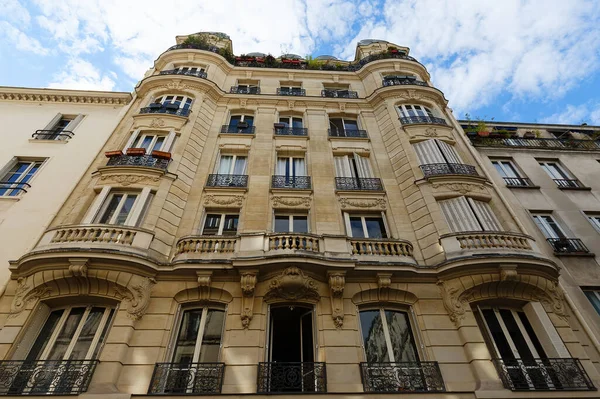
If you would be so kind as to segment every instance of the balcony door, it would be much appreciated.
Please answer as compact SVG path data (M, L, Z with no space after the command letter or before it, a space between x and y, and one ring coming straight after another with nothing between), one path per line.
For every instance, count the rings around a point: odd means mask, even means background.
M216 172L217 174L226 175L246 175L247 160L247 156L231 155L220 155L217 163Z
M427 140L414 144L415 150L419 159L420 165L441 164L463 164L463 162L458 154L452 146L443 141L435 139Z
M363 157L355 153L351 155L337 156L334 157L334 161L336 173L336 177L357 178L373 178L373 174L370 165L368 157Z

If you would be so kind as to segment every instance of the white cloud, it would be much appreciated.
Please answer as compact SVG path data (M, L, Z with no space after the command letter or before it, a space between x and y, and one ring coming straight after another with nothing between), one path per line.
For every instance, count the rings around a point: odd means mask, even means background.
M25 25L25 26L29 24L31 19L30 15L26 8L21 5L18 0L3 0L0 9L0 18L5 19L11 22L22 26Z
M54 88L85 90L92 90L109 91L113 90L115 86L115 82L111 77L104 75L89 62L82 59L70 59L64 70L55 76L53 80L47 87ZM113 78L116 77L114 73L110 73Z
M43 56L48 54L49 50L43 47L41 43L37 40L28 36L23 32L16 28L12 25L5 21L0 21L0 37L4 36L8 42L14 43L16 48L21 51L31 52Z

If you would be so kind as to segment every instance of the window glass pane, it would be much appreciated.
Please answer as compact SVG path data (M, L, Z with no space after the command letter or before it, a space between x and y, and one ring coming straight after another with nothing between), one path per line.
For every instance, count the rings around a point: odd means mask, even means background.
M245 121L248 125L249 126L253 126L253 122L254 118L255 117L251 116L246 115L244 118L244 123Z
M232 170L232 166L234 158L232 155L221 155L220 160L219 168L218 170L218 174L231 174Z
M541 344L536 335L524 312L518 310L517 314L530 340L534 346L537 352L537 356L540 358L546 358L546 355Z
M147 150L149 148L154 136L144 136L140 138L136 147L139 148L143 148Z
M294 216L293 219L293 232L300 233L308 233L308 223L307 216Z
M524 337L515 320L511 311L507 309L499 309L499 312L509 334L518 352L521 359L532 360L534 357Z
M289 216L287 215L276 215L275 218L274 228L274 232L280 233L285 232L289 232Z
M78 360L85 359L101 321L106 308L94 307L90 312L84 324L81 332L70 356L70 360Z
M199 362L217 362L219 359L219 352L221 341L221 336L223 328L224 318L224 311L220 310L215 310L209 309L207 315L200 353Z
M221 215L219 214L207 214L202 234L205 235L214 235L218 234L218 231L221 219Z
M416 112L418 116L426 116L426 114L422 107L420 106L415 106Z
M241 120L242 116L240 115L233 115L235 116L231 116L229 125L232 126L237 126L238 124Z
M301 128L303 127L303 123L302 118L293 118L292 121L292 127L297 128Z
M137 195L133 194L127 194L123 205L120 210L118 215L114 223L115 224L120 225L124 224L137 198Z
M14 182L18 181L21 176L29 166L31 164L28 162L18 162L11 170L2 180L8 182Z
M28 354L25 360L38 360L45 349L51 336L63 314L65 310L61 309L51 312L50 314Z
M225 218L223 231L222 235L236 235L237 233L238 223L238 219L239 219L238 215L226 215Z
M115 309L111 309L110 312L109 316L106 323L103 328L99 341L96 347L92 356L92 359L97 359L98 357L99 352L106 338L106 336L111 325L112 319L114 317Z
M37 171L41 165L41 162L34 162L33 165L26 174L20 181L21 182L29 182L30 180Z
M279 122L280 123L286 124L285 125L285 127L288 127L289 125L290 118L288 117L280 117Z
M102 216L99 218L98 223L103 224L109 223L111 219L123 196L122 194L117 194L113 195L109 202L107 207Z
M503 177L508 177L505 172L500 163L501 162L494 161L492 163L500 176Z
M387 345L383 329L383 322L381 318L381 314L379 310L369 310L359 312L360 318L361 329L363 340L363 344L367 362L386 362L390 361L388 353Z
M329 121L330 125L330 129L335 132L339 132L344 130L344 126L341 118L330 118Z
M184 312L177 340L173 358L173 363L190 363L193 361L193 357L202 314L202 309L196 309Z
M495 312L491 309L482 309L482 313L492 338L499 352L498 355L501 359L509 360L516 359L513 353L501 327L496 317Z
M382 219L377 217L369 217L364 219L367 227L368 237L371 238L387 238L384 224Z
M592 304L596 311L600 314L600 298L597 291L584 291L585 294L589 300Z
M78 308L72 308L61 331L58 336L48 357L48 360L61 360L63 357L75 333L84 314L85 308L80 307Z
M407 313L402 312L390 311L385 311L385 315L390 335L390 338L394 355L394 361L417 361L418 359L416 348L410 327Z
M157 150L157 151L161 150L161 148L165 140L165 137L163 136L159 136L156 141L152 149L153 150Z
M364 238L365 236L362 224L362 219L359 217L350 217L350 225L352 233L352 237L360 238Z
M246 157L242 157L238 156L236 159L233 171L234 176L235 175L244 175L246 171Z
M344 123L346 131L347 130L358 130L358 124L356 120L352 120L344 119Z

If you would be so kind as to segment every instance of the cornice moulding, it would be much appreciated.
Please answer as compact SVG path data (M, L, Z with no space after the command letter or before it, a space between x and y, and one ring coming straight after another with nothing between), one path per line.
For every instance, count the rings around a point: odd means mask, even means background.
M109 92L91 91L69 90L34 88L0 87L0 100L5 101L53 102L58 103L88 104L111 105L126 105L132 101L132 94L124 92Z

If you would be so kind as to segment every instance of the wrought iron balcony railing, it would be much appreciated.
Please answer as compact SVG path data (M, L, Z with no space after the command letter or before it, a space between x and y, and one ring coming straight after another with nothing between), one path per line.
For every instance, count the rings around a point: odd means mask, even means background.
M378 393L445 392L445 387L444 382L437 362L405 362L383 363L370 363L362 362L360 365L361 377L365 392Z
M515 391L528 391L537 390L546 391L561 390L565 391L592 390L596 390L592 382L580 362L578 358L548 358L546 359L493 359L494 364L505 388Z
M356 99L358 98L358 94L356 91L346 90L324 89L321 92L322 97L339 98Z
M271 187L274 188L300 189L311 189L311 176L294 176L276 175L272 175L272 183Z
M29 188L32 186L30 184L23 182L14 182L0 181L0 196L15 196L22 192L27 192L27 188Z
M389 86L402 85L416 85L428 87L429 86L426 82L415 80L417 79L401 78L391 78L389 79L383 79L382 84L385 87Z
M587 140L565 139L537 138L530 138L514 137L510 138L494 137L483 137L475 136L470 138L473 145L477 147L509 147L522 148L539 149L562 150L600 151L600 140Z
M204 71L200 70L194 71L177 69L174 69L170 70L165 70L160 72L159 74L162 75L177 75L192 76L205 79L207 78L207 73Z
M219 174L210 174L207 181L206 186L209 187L229 187L246 188L248 183L248 175Z
M588 249L580 239L572 238L547 238L547 242L553 247L555 254L578 254L589 253Z
M343 130L339 129L328 129L328 133L329 137L333 137L356 138L368 138L368 135L366 130L353 129L347 129Z
M479 176L474 166L470 165L450 163L439 163L435 164L429 164L421 165L420 167L425 177L428 177L444 175L464 175Z
M51 129L49 130L36 130L34 134L32 134L32 138L39 140L67 140L73 137L74 133L71 131L59 129Z
M165 105L157 106L151 106L140 109L140 114L150 114L154 113L167 114L185 117L189 116L191 110L188 108L179 108L176 106L170 106L170 104Z
M373 191L382 191L383 187L380 178L364 178L342 177L336 177L335 180L336 185L336 189L341 190L350 190Z
M222 127L220 133L237 134L254 134L255 132L255 126L251 126L241 127L237 125L222 125Z
M148 391L148 395L181 394L217 394L221 393L223 383L224 367L224 363L156 363Z
M308 393L326 393L326 370L325 363L321 362L262 362L258 364L257 394L278 393L291 393L295 392Z
M108 158L107 166L131 166L146 167L157 168L161 169L166 170L169 164L170 160L161 158L156 158L150 155L132 156L134 155L121 155Z
M261 93L260 88L261 87L255 86L250 87L246 86L232 86L230 89L230 93L235 94L259 94Z
M274 135L295 136L307 136L308 132L308 128L292 127L285 127L281 128L274 128Z
M575 189L586 188L579 180L575 179L553 179L554 181L560 189Z
M0 395L71 395L83 393L87 390L98 360L26 360L22 361L12 360L0 361Z
M515 177L507 178L509 177L504 177L503 179L507 187L535 187L529 178Z
M277 88L277 92L276 90L277 95L286 96L306 96L306 92L305 89L299 88L295 88L291 89L287 88Z
M402 125L417 124L432 124L443 125L448 126L446 120L442 118L429 116L410 116L408 117L401 117L399 118Z

